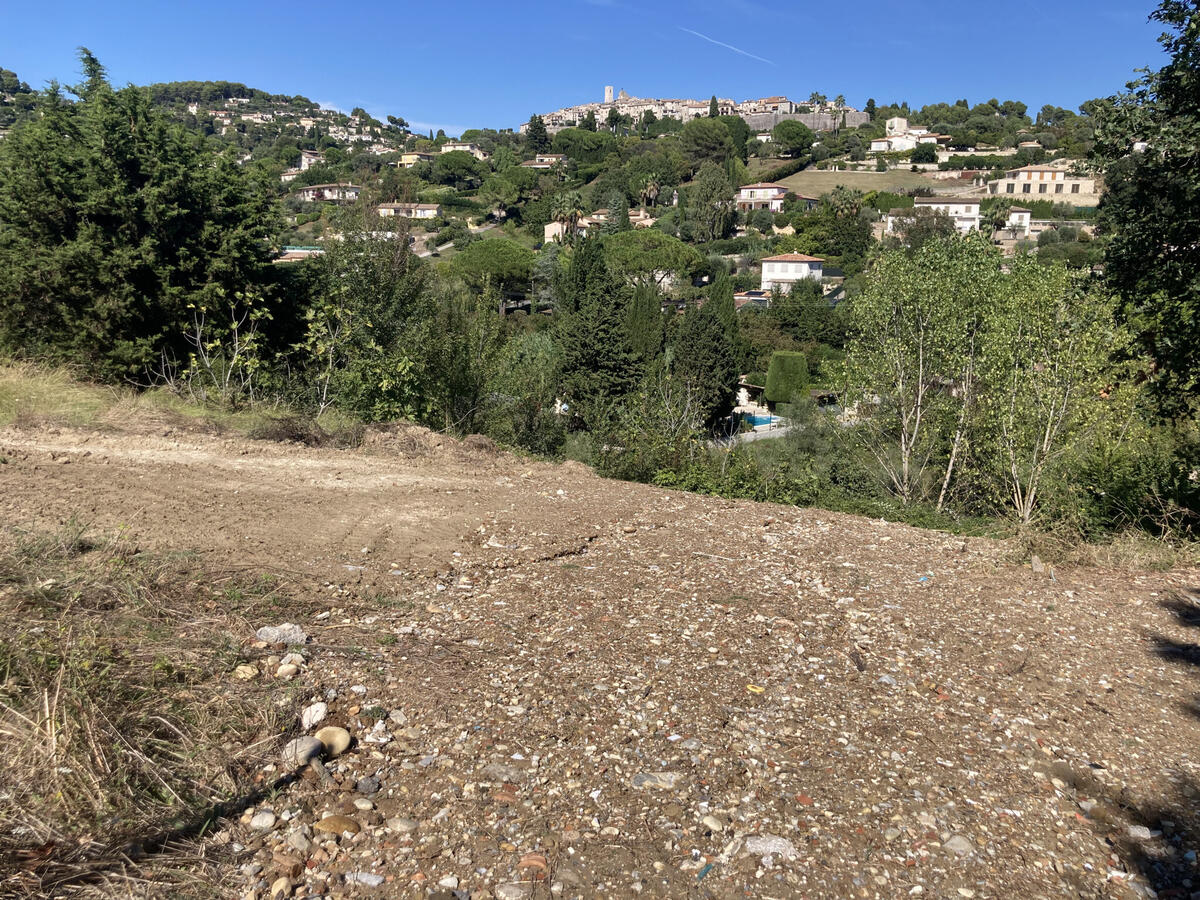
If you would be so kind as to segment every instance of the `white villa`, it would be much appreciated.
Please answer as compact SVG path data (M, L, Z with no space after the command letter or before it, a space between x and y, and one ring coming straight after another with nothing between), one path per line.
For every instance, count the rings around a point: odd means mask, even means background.
M885 124L886 133L884 137L873 139L870 145L871 152L889 152L913 150L920 144L948 145L951 139L949 135L934 134L922 126L910 126L906 117L894 117L887 120Z
M789 253L762 259L761 290L770 291L777 288L783 293L787 293L796 282L807 279L811 279L819 282L823 276L823 259L798 253Z
M536 155L534 159L522 162L520 165L527 168L542 169L551 169L555 167L566 163L567 157L563 154L541 153Z
M980 207L980 200L976 198L932 197L918 197L913 200L916 209L927 208L944 213L952 219L958 231L964 234L972 230L979 230L981 218Z
M438 217L441 213L441 207L437 204L430 204L394 202L380 204L376 207L379 217L397 216L412 219L432 219Z
M302 188L298 191L299 198L306 201L321 201L352 202L357 201L362 188L351 184L326 184L324 185L315 185Z
M1030 209L1019 207L1011 207L1008 216L1005 228L1020 233L1025 236L1029 235L1031 228L1031 218L1032 212Z
M780 212L783 208L784 198L789 189L783 185L772 183L755 183L739 187L736 203L738 211L747 211L759 209L768 209L773 212Z
M981 227L980 200L971 198L935 197L914 197L914 210L896 209L889 212L886 218L885 233L894 233L900 220L912 215L914 211L924 208L943 213L950 217L958 231L964 234Z

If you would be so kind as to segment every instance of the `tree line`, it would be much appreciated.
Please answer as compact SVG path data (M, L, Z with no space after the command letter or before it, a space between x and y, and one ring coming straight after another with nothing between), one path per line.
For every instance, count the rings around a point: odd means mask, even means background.
M1167 1L1156 14L1169 28L1172 63L1094 108L1097 165L1110 185L1101 214L1104 270L1003 256L985 240L931 229L927 239L887 248L872 241L867 197L839 188L815 206L790 197L783 213L733 241L733 191L750 150L719 116L688 122L673 140L629 150L612 130L567 129L550 138L532 127L530 140L571 155L591 195L609 201L604 227L533 250L516 239L472 237L447 261L417 257L402 226L385 236L366 203L330 213L325 253L295 267L271 262L284 228L272 173L238 163L236 150L162 114L141 88L112 88L96 58L84 51L82 84L39 92L36 115L21 120L0 148L0 351L76 366L94 378L169 386L204 402L236 405L279 400L319 417L333 409L365 421L412 420L461 433L482 432L509 446L584 459L606 474L704 491L953 523L975 515L1067 523L1089 536L1132 525L1178 534L1194 528L1200 503L1195 411L1200 400L1197 264L1195 145L1195 10ZM804 282L763 309L735 309L734 291L757 284L715 252L724 240L732 254L792 251L826 256L859 281L840 304ZM477 191L537 221L575 222L590 205L513 161L478 172ZM729 417L740 378L765 388L773 407L800 425L787 440L719 450L712 441L737 425ZM627 210L634 196L653 209L668 186L687 184L651 230L633 230ZM791 236L768 233L779 222L794 226Z

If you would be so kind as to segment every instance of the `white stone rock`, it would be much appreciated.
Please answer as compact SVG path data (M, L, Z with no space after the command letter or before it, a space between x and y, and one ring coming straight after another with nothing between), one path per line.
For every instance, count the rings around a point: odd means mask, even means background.
M256 633L257 639L268 643L280 643L292 645L303 644L307 642L308 636L300 626L292 623L284 623L277 626L261 626Z
M303 710L301 716L301 722L303 730L307 731L325 719L328 713L328 705L324 702L318 702L310 705Z
M282 762L292 769L306 764L311 760L320 756L325 749L325 745L319 738L306 736L291 740L284 748L281 755Z

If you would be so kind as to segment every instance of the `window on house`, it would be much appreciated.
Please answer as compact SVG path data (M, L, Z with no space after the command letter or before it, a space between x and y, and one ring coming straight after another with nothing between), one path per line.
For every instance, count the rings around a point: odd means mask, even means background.
M1063 193L1063 185L1058 183L1055 187L1055 193Z
M1040 185L1039 186L1039 193L1043 194L1047 193L1047 185L1043 184L1042 184Z
M1076 194L1080 193L1080 185L1077 183L1071 185L1071 193Z
M1031 192L1031 185L1025 183L1022 187L1022 193L1027 194Z
M1010 194L1014 193L1014 187L1015 187L1012 183L1006 184L1006 192Z

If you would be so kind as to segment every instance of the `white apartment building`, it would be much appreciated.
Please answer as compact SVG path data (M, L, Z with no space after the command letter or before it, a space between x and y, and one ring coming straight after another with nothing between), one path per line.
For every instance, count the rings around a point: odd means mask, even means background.
M807 279L821 281L823 274L823 259L798 253L790 253L764 258L762 262L761 287L762 291L770 291L777 288L783 293L788 293L796 282Z

